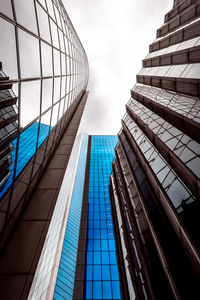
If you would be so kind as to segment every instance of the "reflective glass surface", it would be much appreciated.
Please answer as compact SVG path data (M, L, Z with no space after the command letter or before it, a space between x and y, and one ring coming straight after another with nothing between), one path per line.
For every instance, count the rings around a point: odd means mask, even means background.
M80 153L76 175L70 207L65 234L62 251L57 278L54 295L54 299L73 299L73 292L75 276L76 266L76 261L78 248L79 236L80 223L81 219L81 213L83 196L85 173L87 155L88 135L84 134Z
M31 174L31 179L22 184L27 191L33 188L32 182L38 182L33 170L44 168L54 148L64 131L87 86L88 78L88 65L86 53L63 5L61 0L14 0L2 1L0 3L0 33L1 37L0 50L0 102L7 102L7 106L3 108L0 112L4 119L6 118L10 123L6 122L0 133L0 153L4 149L8 152L9 143L14 145L13 155L6 164L0 164L0 174L4 173L9 176L6 186L2 189L2 181L0 175L0 206L2 202L2 196L7 197L7 209L12 206L17 206L22 200L24 193L28 198L28 194L20 189L20 193L10 192L15 190L16 185L13 181L18 175L17 182L21 182L23 175L27 172L27 179ZM33 129L37 127L31 139L31 147L24 147L23 158L28 158L21 161L21 138ZM52 142L39 151L40 141L49 137ZM29 174L24 162L28 163L34 153L36 158L32 159ZM11 211L4 211L7 216L6 227L10 220ZM7 101L3 100L8 90L13 92ZM0 234L5 224L1 221L0 228ZM15 104L15 114L10 106ZM44 135L43 128L47 129ZM6 80L6 86L2 81ZM43 159L37 159L41 155ZM5 196L5 190L9 191ZM53 132L49 130L54 127Z
M177 155L182 162L186 164L197 177L200 177L200 160L199 156L200 152L200 145L185 134L169 123L144 106L140 103L138 103L135 99L131 99L128 105L133 111L144 123L146 125L169 147L171 151ZM157 165L161 166L160 161ZM191 162L195 160L195 164Z
M84 299L121 299L119 278L114 235L113 230L113 225L110 200L109 195L109 176L111 173L112 167L111 163L114 157L114 148L117 142L117 136L91 136L91 143L90 166L88 202L88 214L87 239L85 273L85 284Z
M16 161L16 165L15 176L16 178L30 160L36 151L37 141L38 132L39 126L39 122L36 122L33 124L20 134L20 136L14 139L11 143L11 144L14 149L11 153L12 162L13 162L10 167L11 174L6 183L2 188L0 191L0 197L2 197L8 189L12 183L13 181L14 168L15 166L14 162ZM39 147L48 135L52 128L45 124L40 124L40 133L39 137L38 146ZM18 150L17 159L16 156L17 143L18 145Z
M168 195L171 202L174 206L178 213L179 212L183 211L186 203L188 204L196 200L195 198L189 190L171 167L165 160L161 155L157 149L149 140L143 132L130 116L127 114L124 119L125 122L130 132L152 169L152 170L162 185L164 189Z
M182 115L199 123L200 123L200 103L199 99L195 97L191 97L187 95L176 94L175 92L170 91L151 86L147 86L142 84L137 83L133 89L133 91L134 91L146 97L152 101L162 105Z

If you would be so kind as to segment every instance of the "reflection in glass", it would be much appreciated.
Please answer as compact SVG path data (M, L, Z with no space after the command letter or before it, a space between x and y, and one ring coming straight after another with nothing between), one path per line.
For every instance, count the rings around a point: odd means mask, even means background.
M18 151L17 158L17 162L16 173L15 177L17 177L29 161L34 154L36 150L36 144L38 132L39 124L40 123L36 122L33 124L20 134L19 139ZM1 190L0 191L0 197L2 197L8 189L12 183L13 181L14 167L14 163L10 165L10 170L11 174L8 180ZM49 126L44 124L40 124L40 129L41 133L39 141L39 145L43 144L42 143L48 135L49 133ZM11 153L13 163L14 162L15 162L17 145L18 137L13 140L11 144L14 149Z
M15 33L15 28L11 23L7 22L3 19L0 16L0 34L1 38L0 47L0 61L2 62L4 71L10 79L14 79L18 78L17 64L16 49L15 38L16 40Z

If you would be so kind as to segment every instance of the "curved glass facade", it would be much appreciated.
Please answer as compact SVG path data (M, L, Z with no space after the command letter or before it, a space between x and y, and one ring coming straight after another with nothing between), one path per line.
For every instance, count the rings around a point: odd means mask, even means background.
M2 137L5 132L5 123L0 128L0 153L9 147L14 146L12 153L12 163L9 168L7 180L0 186L0 208L3 213L0 232L8 223L11 216L18 216L42 171L77 107L86 89L88 80L88 63L85 51L63 5L60 0L9 0L0 2L0 34L1 38L0 49L0 117L4 114L2 105L6 91L11 91L7 98L8 105L15 105L15 135L10 136L6 143L2 143Z

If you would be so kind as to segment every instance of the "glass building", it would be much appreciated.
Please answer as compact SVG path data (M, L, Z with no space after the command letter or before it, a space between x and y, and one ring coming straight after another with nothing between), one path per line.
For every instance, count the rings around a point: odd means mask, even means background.
M28 299L121 299L120 283L116 249L109 191L109 176L112 170L112 161L114 157L114 148L117 142L117 136L90 136L81 133L77 135L60 190L58 198L44 245L32 284Z
M0 34L1 38L0 49L0 242L0 287L2 299L27 299L27 298L46 236L62 182L79 126L87 98L88 68L88 62L86 53L63 5L60 0L0 0Z
M119 142L115 150L116 154L113 164L113 169L110 188L117 239L118 250L120 254L122 268L123 288L126 293L126 299L195 299L199 297L200 255L199 220L200 208L200 108L200 1L179 0L174 2L173 8L165 15L164 25L158 29L156 40L149 46L149 53L143 61L143 66L137 77L137 83L131 91L131 98L126 106L126 113L122 120L122 127L119 133Z

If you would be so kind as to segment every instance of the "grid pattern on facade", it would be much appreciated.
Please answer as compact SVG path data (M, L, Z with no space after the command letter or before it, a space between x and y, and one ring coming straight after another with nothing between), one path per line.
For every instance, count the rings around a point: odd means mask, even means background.
M7 77L0 81L1 101L4 101L5 96L4 89L12 89L15 96L18 115L17 124L18 136L16 141L15 154L15 161L13 161L11 178L8 181L13 184L6 195L6 188L1 190L1 196L6 197L7 204L0 208L2 212L4 221L0 230L3 232L13 215L9 208L17 203L16 210L23 196L23 202L32 188L31 183L36 182L42 168L48 160L51 155L54 148L64 131L86 88L88 79L88 66L86 53L80 41L63 5L60 0L30 0L26 1L12 0L1 1L0 16L0 33L1 37L0 54L2 63L1 66ZM13 198L14 191L16 187L20 183L17 162L20 152L20 136L30 125L37 124L37 133L34 139L30 139L30 147L36 151L29 156L29 147L23 149L24 161L29 162L30 166L29 170L30 174L29 178L26 182L26 189L17 187L24 192L19 195L17 200ZM39 151L43 134L43 127L48 125L49 131L46 135L48 138L43 150ZM34 154L34 158L30 161L30 157ZM42 152L43 159L41 159L41 152ZM53 132L49 128L54 128ZM37 165L34 163L40 161Z
M63 245L58 272L54 295L53 299L59 300L62 299L73 299L73 294L75 275L78 246L80 226L82 205L84 185L87 154L88 139L88 135L84 134L81 147L76 175L71 202L67 223Z
M120 287L115 243L113 229L113 225L110 200L109 195L109 177L112 168L111 163L114 156L114 147L117 142L117 136L91 136L90 172L89 181L88 206L88 218L86 252L85 277L85 284L84 299L121 299Z
M17 177L35 153L36 149L37 138L39 122L35 122L20 134L19 141L18 149L18 153L16 167L16 175ZM40 147L40 146L46 138L51 130L48 125L44 124L40 124L40 132L39 136L38 147ZM11 171L10 175L7 181L0 191L0 197L2 197L6 191L11 185L13 181L14 166L13 163L10 167L10 171ZM11 145L12 144L14 149L11 153L12 161L15 161L16 153L16 148L18 139L16 138L12 141Z

